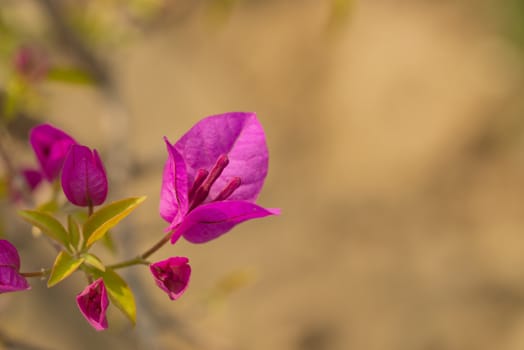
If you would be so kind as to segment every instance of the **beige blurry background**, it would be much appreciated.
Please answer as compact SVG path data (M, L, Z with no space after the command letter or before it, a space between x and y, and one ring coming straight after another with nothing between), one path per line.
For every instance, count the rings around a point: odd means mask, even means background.
M1 296L0 326L11 336L25 339L46 349L223 349L358 350L524 349L524 145L522 141L524 101L523 55L501 35L489 9L489 1L355 1L344 18L334 18L330 1L308 0L302 1L254 1L234 7L226 17L214 17L204 10L194 11L172 25L116 48L108 57L113 68L122 103L117 107L94 89L56 85L46 86L46 118L84 142L116 155L111 135L124 132L132 171L119 190L124 195L148 195L148 201L138 210L129 232L118 232L121 257L131 256L159 237L165 225L157 214L160 179L165 153L162 136L175 140L196 121L208 115L235 110L256 111L266 130L270 154L270 171L259 202L265 206L282 208L282 216L243 224L224 237L203 246L184 242L162 249L155 258L178 254L190 257L194 275L185 297L173 303L154 285L146 269L136 267L126 275L138 295L138 324L133 331L114 309L109 315L110 329L102 334L93 332L75 308L73 296L84 286L80 275L51 290L33 280L33 291ZM51 254L33 255L43 244L37 241L22 249L23 265L29 269L53 258ZM216 286L233 277L246 283L222 297Z

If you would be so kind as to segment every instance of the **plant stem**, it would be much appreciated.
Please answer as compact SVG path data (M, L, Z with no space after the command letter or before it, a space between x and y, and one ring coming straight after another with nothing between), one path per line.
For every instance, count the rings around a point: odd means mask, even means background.
M94 208L92 203L89 199L88 206L88 217L89 217L93 214L94 210Z
M175 231L170 231L160 240L153 246L141 255L140 254L140 258L145 259L146 259L154 253L159 249L166 243L169 241L174 232Z
M4 147L4 146L0 141L0 158L1 158L10 177L14 177L16 173L15 167L14 167L13 163L12 163L7 151ZM2 139L6 139L5 138L4 134L2 138Z
M40 271L26 272L22 272L19 274L25 277L46 277L49 275L50 271L51 270L45 269L44 269Z
M132 259L131 259L118 263L107 266L109 268L113 269L113 270L130 266L141 264L148 264L146 260L139 258L141 257L137 257Z
M153 254L169 241L174 231L170 231L157 242L153 246L143 253L134 258L126 260L122 262L113 264L106 267L113 269L117 269L135 265L142 264L148 265L147 258Z

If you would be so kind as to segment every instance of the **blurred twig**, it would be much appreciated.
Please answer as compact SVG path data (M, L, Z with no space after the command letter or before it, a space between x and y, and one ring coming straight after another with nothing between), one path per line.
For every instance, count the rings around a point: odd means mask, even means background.
M108 69L98 57L88 47L82 38L76 32L67 19L61 0L35 0L42 8L49 18L51 26L58 40L63 46L68 51L73 55L75 59L87 69L98 84L105 89L111 89L113 85Z
M513 142L524 134L524 105L523 101L524 91L524 78L510 92L494 102L489 106L480 112L484 122L482 126L467 145L468 154L480 157L501 151L504 147Z

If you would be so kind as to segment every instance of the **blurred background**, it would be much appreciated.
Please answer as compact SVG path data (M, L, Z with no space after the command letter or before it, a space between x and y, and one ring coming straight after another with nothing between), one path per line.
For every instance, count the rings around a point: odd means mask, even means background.
M117 246L116 256L100 251L107 262L132 256L160 238L165 225L157 211L162 167L165 160L164 135L174 141L202 117L229 111L255 111L265 128L270 152L270 171L258 203L264 206L282 208L282 216L246 223L221 238L204 245L192 245L184 241L164 248L154 256L155 260L181 254L189 257L193 268L192 283L183 298L171 303L142 266L125 270L125 276L136 294L138 321L134 330L114 308L109 313L110 330L95 334L76 309L74 296L85 287L83 276L76 276L49 290L44 281L32 280L32 291L0 296L0 338L5 349L186 349L395 350L524 349L524 6L521 0L405 0L389 1L371 0L0 0L0 81L2 122L10 133L2 137L19 163L35 163L27 146L27 130L37 122L48 121L102 152L111 180L110 197L148 195L148 199L114 236ZM31 239L30 229L15 219L14 209L2 202L1 232L20 247L23 271L52 265L53 252L43 241ZM21 66L15 59L22 48L31 52L31 64Z

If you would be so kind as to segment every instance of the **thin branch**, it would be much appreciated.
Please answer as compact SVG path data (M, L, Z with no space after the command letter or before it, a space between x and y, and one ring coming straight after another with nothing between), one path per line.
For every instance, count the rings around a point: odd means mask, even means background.
M42 8L49 18L51 26L55 34L57 39L62 45L68 51L88 70L96 82L105 89L111 90L113 84L108 69L102 62L93 52L70 24L68 21L60 0L35 0Z

